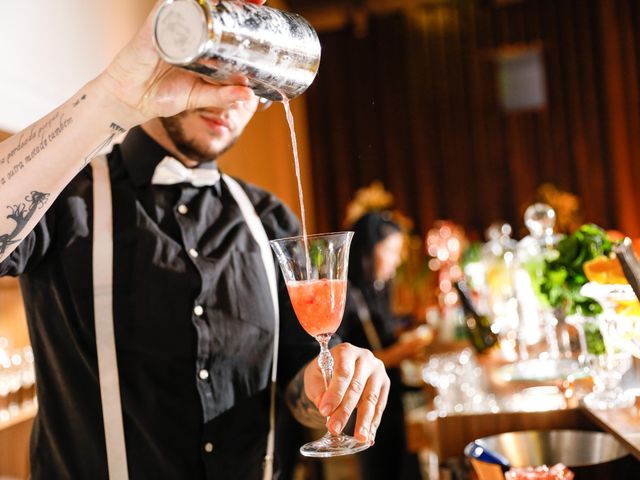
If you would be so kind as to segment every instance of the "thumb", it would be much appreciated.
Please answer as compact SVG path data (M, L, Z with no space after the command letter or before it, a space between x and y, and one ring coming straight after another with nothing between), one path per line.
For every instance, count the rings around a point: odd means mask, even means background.
M306 368L304 377L305 389L307 396L318 408L325 394L325 388L323 376L315 361L309 364Z

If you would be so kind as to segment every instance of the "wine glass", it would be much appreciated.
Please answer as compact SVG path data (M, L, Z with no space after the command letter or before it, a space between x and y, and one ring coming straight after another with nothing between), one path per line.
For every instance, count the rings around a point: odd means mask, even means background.
M595 299L603 308L599 323L604 343L605 353L598 355L587 354L587 362L594 378L594 391L584 398L585 403L590 407L596 409L622 408L632 406L635 400L633 396L621 388L620 384L623 374L632 367L631 353L625 348L620 329L620 317L617 313L617 307L635 299L633 292L629 285L604 284L589 282L581 288L581 295Z
M332 233L301 236L272 240L270 244L277 256L298 321L308 334L314 337L320 344L318 363L322 372L325 388L327 389L333 373L333 359L328 348L329 341L340 325L344 311L346 297L349 250L353 232L338 232ZM310 457L330 457L355 453L366 449L371 445L344 434L332 434L328 432L318 440L303 445L299 450L302 455Z

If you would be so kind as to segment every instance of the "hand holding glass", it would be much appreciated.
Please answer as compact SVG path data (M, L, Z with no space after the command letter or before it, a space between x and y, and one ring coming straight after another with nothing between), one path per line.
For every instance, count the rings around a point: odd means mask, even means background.
M339 232L286 238L269 242L277 256L297 318L305 331L319 342L321 350L318 359L326 390L330 383L333 372L333 359L328 348L330 339L340 325L345 308L349 250L353 232ZM303 445L300 449L302 455L312 457L329 457L357 453L371 446L345 434L332 434L327 432L321 439Z

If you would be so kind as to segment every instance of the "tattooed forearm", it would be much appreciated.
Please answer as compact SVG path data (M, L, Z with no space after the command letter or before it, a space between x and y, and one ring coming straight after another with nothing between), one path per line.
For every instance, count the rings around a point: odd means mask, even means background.
M4 253L7 247L20 241L18 236L25 228L37 210L43 207L48 201L50 194L34 191L25 197L25 202L15 205L6 207L10 210L10 214L6 218L13 220L16 224L15 228L10 232L6 234L0 234L0 256Z
M302 424L312 428L319 428L324 426L326 422L326 418L322 416L313 402L308 397L305 392L304 385L304 369L302 369L289 384L286 393L286 400L289 408L296 419Z
M74 122L73 116L61 109L52 113L43 120L37 125L23 131L17 138L17 142L11 150L6 151L4 155L0 156L0 167L4 166L6 174L0 176L0 186L6 185L12 180L27 166L49 148ZM87 98L85 93L72 104L76 107Z
M48 149L51 144L64 132L65 132L74 121L72 117L63 112L59 111L51 115L37 127L33 127L29 130L25 130L18 138L17 143L13 149L8 151L5 155L0 157L0 167L4 166L7 168L5 177L0 175L0 186L7 184L31 162Z
M76 101L73 104L74 109L76 107L87 98L86 94L83 94L82 96L75 100Z
M107 139L106 139L87 155L84 162L86 166L93 158L99 155L101 151L106 149L113 141L116 136L120 134L125 132L125 129L113 122L112 122L110 126L111 133Z

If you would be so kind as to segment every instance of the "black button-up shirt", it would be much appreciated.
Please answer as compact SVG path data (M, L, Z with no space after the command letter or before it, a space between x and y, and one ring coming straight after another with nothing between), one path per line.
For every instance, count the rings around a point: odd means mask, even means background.
M156 166L168 153L138 127L109 155L114 217L114 321L129 469L131 479L259 479L268 431L269 381L272 363L273 309L258 245L253 238L234 199L222 181L212 187L196 188L188 184L157 186L149 184ZM35 229L0 266L0 275L20 275L36 363L39 409L30 441L33 479L107 479L106 459L96 356L92 283L92 171L88 167L71 182ZM279 381L282 387L317 351L317 345L298 327L280 278L282 320ZM298 219L279 201L264 190L242 183L271 239L298 233Z

